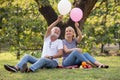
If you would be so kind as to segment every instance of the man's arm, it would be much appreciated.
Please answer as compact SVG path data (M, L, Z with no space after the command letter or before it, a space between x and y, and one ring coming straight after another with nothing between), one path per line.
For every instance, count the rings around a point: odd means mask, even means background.
M51 59L58 58L62 57L63 53L63 49L59 49L57 53L58 54L56 54L52 56L44 56L47 58Z
M52 23L47 29L45 36L45 38L49 36L51 33L51 29L57 25L61 20L63 16L61 14L57 19L57 20Z
M53 56L53 58L58 58L62 57L63 53L63 49L59 49L56 55Z

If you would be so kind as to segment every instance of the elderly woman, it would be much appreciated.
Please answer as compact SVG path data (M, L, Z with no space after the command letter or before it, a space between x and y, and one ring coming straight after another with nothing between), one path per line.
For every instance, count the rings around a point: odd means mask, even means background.
M75 30L71 27L70 26L66 28L65 33L65 39L63 41L63 51L64 49L63 60L62 65L65 67L75 65L80 65L82 61L83 62L84 61L88 64L92 66L98 67L101 68L106 68L110 67L99 62L95 59L89 54L87 53L83 53L82 55L82 50L76 46L78 42L79 44L82 39L82 34L79 28L78 29L79 25L78 23L75 23L75 27L77 31L78 36L76 38L76 35Z

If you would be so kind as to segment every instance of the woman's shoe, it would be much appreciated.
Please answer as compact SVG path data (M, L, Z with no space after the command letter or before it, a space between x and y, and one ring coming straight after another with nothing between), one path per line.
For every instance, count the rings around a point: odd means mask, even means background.
M98 68L109 68L109 66L107 65L102 65L98 66Z

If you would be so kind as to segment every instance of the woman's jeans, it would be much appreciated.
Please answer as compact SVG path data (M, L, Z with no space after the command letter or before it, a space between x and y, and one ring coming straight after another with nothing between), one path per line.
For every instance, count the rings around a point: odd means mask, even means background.
M91 63L95 63L96 60L89 54L87 53L83 53L83 54L77 51L78 50L73 50L75 51L72 51L69 55L62 63L62 64L64 67L69 66L76 65L80 65L84 60L85 62L90 61Z
M16 66L18 66L21 70L23 65L24 64L28 62L32 64L30 67L31 70L34 71L38 69L46 67L44 68L54 68L58 66L58 63L56 61L46 58L42 58L38 59L34 57L27 54L25 55L24 55L22 59L20 61Z

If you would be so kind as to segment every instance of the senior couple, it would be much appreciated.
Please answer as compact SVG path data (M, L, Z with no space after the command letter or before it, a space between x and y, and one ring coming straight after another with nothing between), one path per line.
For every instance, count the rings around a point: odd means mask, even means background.
M75 27L77 31L78 36L76 38L76 34L74 29L70 26L66 28L65 33L65 39L62 40L58 39L58 38L60 34L61 33L60 28L56 27L55 26L61 21L63 16L62 15L58 17L56 21L51 24L47 29L46 33L44 37L44 42L41 58L39 58L39 59L27 54L25 54L21 60L14 66L13 66L6 64L5 63L4 68L8 71L12 72L16 72L21 71L22 73L25 72L33 72L37 70L37 69L48 68L56 68L58 65L58 58L63 57L62 66L64 67L76 65L81 65L81 61L82 63L83 61L92 66L102 68L108 68L109 66L103 64L94 59L92 56L87 53L83 53L81 49L76 46L78 42L79 44L82 38L82 34L79 28L78 29L79 25L78 23L75 23ZM32 65L28 67L27 62L28 64L28 62L32 64Z

